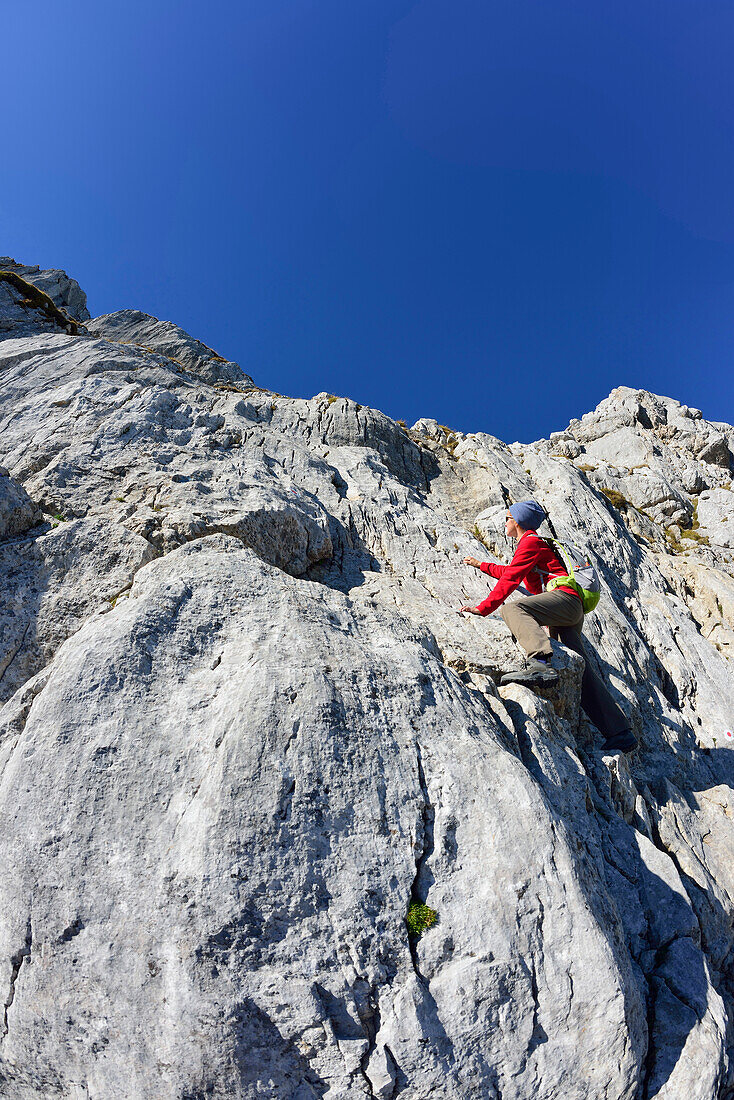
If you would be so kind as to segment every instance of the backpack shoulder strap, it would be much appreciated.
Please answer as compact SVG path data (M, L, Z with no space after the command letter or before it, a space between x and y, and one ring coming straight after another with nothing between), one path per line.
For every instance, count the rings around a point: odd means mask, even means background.
M554 538L547 540L551 547L550 547L557 555L567 570L568 574L572 581L576 580L571 557L564 545L558 540Z

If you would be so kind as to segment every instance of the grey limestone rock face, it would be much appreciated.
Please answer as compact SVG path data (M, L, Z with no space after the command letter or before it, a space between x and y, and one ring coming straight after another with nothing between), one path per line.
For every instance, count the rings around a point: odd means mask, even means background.
M162 323L125 310L92 334L34 329L2 340L0 357L0 866L0 1094L16 1100L39 1096L118 1100L217 1098L437 1100L717 1100L731 1095L734 1004L734 773L732 749L734 570L728 543L711 537L731 494L723 461L734 431L666 398L624 388L550 440L508 446L488 432L464 435L425 418L408 430L377 411L325 393L297 401L222 376L202 351L142 338ZM558 684L537 692L498 681L521 657L501 618L457 614L486 595L491 581L461 563L464 556L508 562L514 549L502 532L507 503L530 496L542 501L559 537L586 545L604 581L604 598L584 627L588 653L641 742L629 758L600 753L601 738L580 707L582 658L553 642ZM417 939L404 920L411 901L429 905L437 920Z
M169 321L163 321L135 310L122 310L92 319L89 328L94 334L116 342L138 344L176 361L196 376L207 382L233 382L243 386L252 384L252 379L243 372L238 364L225 360L210 348L192 337L178 326Z
M72 325L53 305L49 298L38 300L41 296L19 278L11 278L0 269L0 339L37 336L39 332L68 332Z
M32 526L37 517L37 509L23 486L9 477L7 471L4 467L0 467L0 540L20 534Z
M728 550L734 550L734 492L729 487L703 491L698 498L698 518L701 535L708 539L709 543Z
M155 550L147 541L118 524L91 519L45 524L42 532L30 537L0 541L0 574L3 578L3 598L0 607L0 702L9 698L20 685L46 666L58 647L100 608L106 608L131 584L137 570L155 556Z
M46 293L51 299L67 316L76 321L85 322L90 319L86 295L76 280L68 276L64 271L57 269L49 269L41 270L37 265L31 266L19 264L9 257L0 257L0 271L5 270L14 272L28 282L33 284Z

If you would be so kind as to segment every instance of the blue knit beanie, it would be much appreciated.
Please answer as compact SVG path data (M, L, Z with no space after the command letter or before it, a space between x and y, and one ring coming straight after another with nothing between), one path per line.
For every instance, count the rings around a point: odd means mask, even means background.
M512 504L508 510L510 514L519 526L527 530L531 530L535 531L543 522L546 518L546 513L542 507L534 500L532 499Z

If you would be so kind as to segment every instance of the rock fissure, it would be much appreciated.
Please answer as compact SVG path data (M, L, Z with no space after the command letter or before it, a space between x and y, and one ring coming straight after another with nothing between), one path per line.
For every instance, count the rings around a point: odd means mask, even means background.
M369 1012L365 1012L360 1006L360 1001L356 1000L358 1014L367 1038L367 1047L360 1060L360 1071L368 1091L368 1095L374 1100L375 1096L372 1083L368 1074L369 1063L375 1050L380 1027L379 1002L374 987L370 987L368 998Z
M415 742L417 775L422 801L418 829L420 840L416 839L419 850L415 860L416 873L412 885L409 901L413 900L421 904L426 904L429 885L426 881L426 862L434 852L434 831L435 811L432 804L425 776L420 745ZM417 938L409 934L408 939L411 958L416 975L426 987L429 983L422 973L419 965L417 947Z
M2 669L0 671L0 683L1 683L13 662L23 650L26 639L30 631L32 625L29 621L19 641L11 651L9 657L4 661Z
M30 960L32 947L32 936L31 923L29 918L27 925L24 945L10 957L11 970L9 984L9 989L4 1003L3 1018L3 1038L7 1037L9 1030L8 1014L15 998L17 981L24 961Z

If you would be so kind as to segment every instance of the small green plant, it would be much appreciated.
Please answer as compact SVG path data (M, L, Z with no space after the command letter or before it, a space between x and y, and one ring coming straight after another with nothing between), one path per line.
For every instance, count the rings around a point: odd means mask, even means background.
M126 499L122 496L117 496L113 499L118 502L124 503Z
M414 900L410 903L406 917L406 923L409 934L412 938L418 939L425 931L435 925L438 919L438 915L436 911L424 904Z
M52 514L52 518L58 522L66 522L66 517L59 513Z

